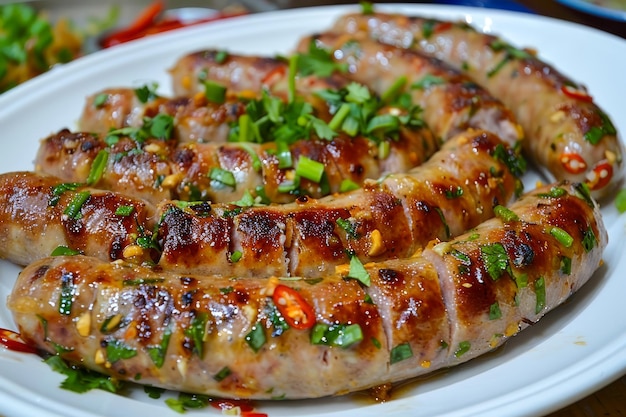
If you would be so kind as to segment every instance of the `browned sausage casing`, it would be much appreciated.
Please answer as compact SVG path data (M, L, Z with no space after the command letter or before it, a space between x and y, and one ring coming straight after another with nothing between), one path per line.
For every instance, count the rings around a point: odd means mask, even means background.
M54 177L40 175L29 172L0 174L0 258L6 259L19 265L25 265L39 258L50 255L58 246L64 246L106 260L124 259L124 249L135 244L138 237L151 232L150 222L154 215L154 207L141 200L115 193L89 188L76 183L74 188L62 191L63 182ZM155 254L150 251L142 252L138 260L151 260ZM78 196L85 192L85 200L79 205Z
M367 179L374 179L396 172L404 172L428 159L440 144L427 128L402 128L401 140L387 139L390 153L380 156L378 144L364 136L352 137L341 135L329 140L314 138L297 140L288 147L294 166L281 169L275 141L262 144L233 142L219 143L178 143L175 139L165 140L153 138L140 142L126 136L121 136L116 144L108 145L104 135L63 130L44 139L41 143L35 161L36 171L56 176L67 182L86 182L94 162L103 151L108 155L102 177L93 185L100 188L122 192L157 204L166 198L190 201L232 202L241 199L247 192L273 203L291 202L301 194L317 198L340 191L342 181L347 180L360 185ZM301 155L323 164L325 187L317 182L302 178L298 186L293 189L282 190L280 186L294 179ZM214 168L233 174L234 184L226 184L210 177Z
M24 340L45 351L55 353L58 346L65 347L61 357L123 380L222 397L253 398L297 398L335 395L412 377L457 364L495 348L562 302L589 279L599 265L607 239L598 208L580 185L563 183L536 190L511 206L509 211L484 223L469 233L426 250L422 256L367 264L370 283L346 278L345 273L329 274L321 280L203 276L169 272L117 262L109 263L82 256L46 258L33 263L20 274L8 303ZM273 302L273 294L286 286L297 292L314 313L315 327L309 328L279 326L281 313Z

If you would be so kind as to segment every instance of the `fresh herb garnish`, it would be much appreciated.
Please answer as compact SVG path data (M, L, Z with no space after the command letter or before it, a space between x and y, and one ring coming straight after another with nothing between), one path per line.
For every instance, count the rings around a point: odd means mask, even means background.
M499 279L504 271L507 271L509 267L509 259L504 247L501 243L485 244L481 246L481 256L484 262L485 267L490 276L494 281Z
M350 259L348 278L353 278L360 282L364 285L368 287L371 285L371 278L369 274L357 256L353 255Z

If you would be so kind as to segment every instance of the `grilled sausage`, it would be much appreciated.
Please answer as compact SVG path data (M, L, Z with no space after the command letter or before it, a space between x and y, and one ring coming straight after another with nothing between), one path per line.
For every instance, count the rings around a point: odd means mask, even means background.
M388 154L380 154L380 144L364 136L352 137L342 134L330 140L315 138L298 140L288 146L286 151L292 163L284 168L277 142L260 144L247 142L207 143L177 143L175 139L139 138L131 136L116 136L112 143L107 136L64 130L50 136L42 141L35 161L36 171L56 176L67 182L84 182L101 162L103 170L94 186L105 189L119 191L157 204L164 199L177 199L191 201L231 202L239 200L248 192L266 202L284 203L292 201L300 195L308 195L316 198L340 191L343 181L361 184L367 179L375 179L394 172L403 172L425 161L438 148L439 143L428 129L401 127L400 141L389 135L381 141L388 145ZM320 180L299 176L299 166L302 156L323 164L323 174Z
M291 204L275 206L246 207L191 205L182 208L169 202L160 207L161 219L158 236L162 249L159 265L168 270L175 269L202 274L220 274L231 276L242 274L317 277L324 276L355 254L365 262L410 256L433 238L446 240L465 231L492 216L494 205L508 203L520 190L521 184L516 177L520 172L519 160L495 135L482 131L468 131L451 139L426 163L404 174L398 173L375 182L369 182L360 190L321 199L302 198ZM231 261L234 253L237 261Z
M88 96L78 122L78 131L104 134L110 131L131 127L139 128L143 125L146 117L153 118L161 113L173 117L173 130L172 138L180 142L208 142L221 143L227 141L230 128L230 124L236 123L240 116L245 113L245 101L230 99L220 104L209 102L203 94L188 97L168 98L162 96L144 97L135 89L127 88L108 88Z
M422 106L425 120L436 136L444 140L470 127L480 129L492 130L509 143L514 143L521 138L521 130L510 111L467 77L440 62L420 56L416 53L398 50L390 53L393 47L388 47L384 59L380 54L381 46L364 38L358 50L350 50L353 44L343 51L350 68L349 74L333 74L341 80L348 78L366 85L382 97L391 90L398 79L405 74L409 79L409 85L428 75L435 75L445 83L434 88L414 89L412 93L413 104ZM202 83L193 81L201 78L223 83L235 91L267 89L278 94L286 89L286 68L277 69L278 64L268 65L265 59L236 55L224 62L216 62L214 50L194 53L182 57L172 69L174 91L179 94L193 94L202 90ZM306 85L309 81L319 79L314 76L297 77L298 85ZM309 51L309 40L300 42L299 50L303 53ZM260 74L249 75L258 65L262 68ZM309 91L313 88L299 87L304 91Z
M369 181L362 189L317 200L303 197L291 204L259 206L252 201L241 201L234 204L215 204L196 202L164 201L155 209L151 208L147 212L157 212L154 216L138 218L134 226L143 230L144 238L158 244L161 254L157 262L164 269L230 276L240 274L320 277L327 274L354 254L365 262L410 256L433 238L448 239L489 218L495 205L508 203L520 190L521 184L518 177L524 164L497 137L487 132L464 132L448 141L427 163L404 174L394 174L377 181ZM5 227L23 227L26 222L64 228L63 205L56 211L45 210L58 181L48 177L41 179L35 174L18 174L25 177L19 187L13 185L15 179L7 173L0 183L6 190L1 206L5 213L25 212L19 219L8 218ZM33 234L48 245L44 251L31 251L29 262L48 254L57 245L66 245L79 250L61 237L57 243L52 234L43 235L38 227ZM41 193L40 204L14 206L25 190L29 193ZM7 238L4 243L9 251L12 245L21 245ZM89 219L89 212L81 213L80 223ZM108 227L93 231L106 235ZM156 236L150 235L157 219ZM107 245L100 252L108 253Z
M88 188L79 184L65 183L54 177L38 175L30 172L0 174L0 257L20 265L25 265L35 260L50 255L60 245L104 260L111 261L131 256L135 256L138 261L154 261L156 253L149 250L136 251L138 238L149 237L154 219L154 208L141 200L110 192Z
M381 95L395 88L399 82L403 82L403 89L408 91L414 104L419 105L423 110L423 117L429 127L440 137L445 139L468 128L491 130L512 146L522 138L522 132L510 110L467 76L438 60L415 51L379 43L362 36L360 38L347 34L326 33L303 38L298 46L299 53L308 53L312 42L317 48L329 51L335 61L347 64L349 78L366 85Z
M157 268L129 265L122 262L108 263L84 256L46 258L29 265L19 277L7 302L24 340L45 352L56 353L69 361L121 379L183 391L222 397L251 398L300 398L336 395L413 377L458 364L496 348L562 302L589 279L600 264L607 238L598 209L582 186L564 183L534 191L474 230L451 241L436 245L413 257L366 264L364 278L348 280L345 272L332 273L319 280L212 276L165 272ZM58 345L66 348L59 354Z
M375 13L370 15L362 14L349 14L339 18L332 27L332 31L351 34L364 33L384 43L427 53L463 70L512 109L527 135L524 145L528 154L545 173L554 178L586 182L597 197L606 196L623 177L623 146L609 117L592 99L583 86L560 73L557 69L541 60L531 51L516 48L495 35L482 33L463 22L451 22L422 17L411 17L393 14Z

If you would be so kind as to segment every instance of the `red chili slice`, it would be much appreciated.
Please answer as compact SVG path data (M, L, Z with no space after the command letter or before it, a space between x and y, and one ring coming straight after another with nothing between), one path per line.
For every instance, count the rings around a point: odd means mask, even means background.
M453 27L453 23L451 22L439 22L435 27L433 32L436 33L441 33L446 31L452 28Z
M301 330L308 329L314 326L315 322L315 313L313 309L302 297L297 291L285 285L280 284L274 289L273 300L275 305L289 326Z
M587 170L587 165L584 159L579 154L575 153L563 153L560 158L560 161L567 172L574 174L578 174L583 172Z
M230 410L236 407L239 407L239 410L243 413L252 412L254 411L254 407L250 401L246 400L224 399L211 399L210 402L213 407L222 411L226 410Z
M159 15L163 12L165 5L163 0L156 0L145 8L139 15L130 25L123 29L106 36L101 42L101 47L106 48L138 38L143 31L153 25Z
M19 334L13 331L6 329L0 328L0 344L10 350L27 353L37 353L37 349L23 342Z
M587 102L592 102L594 98L585 91L585 90L574 87L567 85L563 85L560 90L567 96L579 100Z
M588 184L591 190L595 190L600 189L606 186L610 181L613 175L613 168L611 164L607 162L599 162L593 169L590 174L588 178Z

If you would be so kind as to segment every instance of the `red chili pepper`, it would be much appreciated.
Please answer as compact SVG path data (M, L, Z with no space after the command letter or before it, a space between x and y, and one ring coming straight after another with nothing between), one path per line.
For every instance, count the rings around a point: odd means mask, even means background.
M241 415L241 417L268 417L268 414L264 413L252 412L242 412Z
M590 174L588 178L588 184L591 190L595 190L600 189L606 186L610 181L613 175L613 167L610 163L606 162L599 162L593 169Z
M19 334L13 331L6 329L0 328L0 344L10 350L27 353L37 353L37 349L23 342Z
M574 174L578 174L583 172L587 170L587 165L585 161L579 154L575 153L563 153L560 158L560 161L567 172Z
M274 289L273 298L274 303L281 314L284 318L288 325L296 329L303 330L313 327L315 323L315 313L313 309L302 297L297 291L285 285L280 284Z
M579 100L587 102L592 102L594 98L585 91L585 90L574 87L567 85L563 85L560 90L567 96Z
M141 32L143 31L155 23L157 17L163 12L165 5L163 0L156 0L145 8L131 24L125 28L106 36L101 42L101 47L106 48L141 37Z
M210 404L215 408L221 410L229 410L238 407L242 413L253 412L254 408L253 404L247 400L223 399L211 399Z
M270 86L281 79L285 78L286 68L281 66L274 69L267 74L262 80L263 87L264 86Z
M453 27L453 23L448 21L449 22L441 22L436 25L433 31L435 33L441 33L450 29Z

